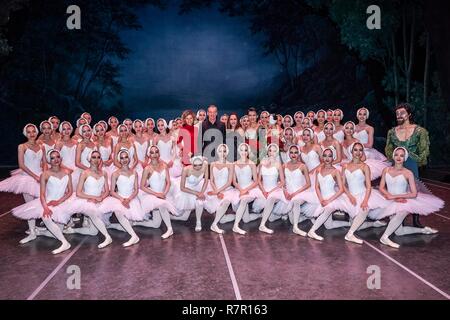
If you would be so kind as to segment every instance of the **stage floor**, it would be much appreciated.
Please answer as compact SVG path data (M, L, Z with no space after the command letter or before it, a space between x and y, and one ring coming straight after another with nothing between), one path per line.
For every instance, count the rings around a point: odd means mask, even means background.
M273 235L263 234L257 230L258 220L242 227L249 232L247 236L240 236L231 231L232 223L223 226L227 232L222 236L208 230L213 217L204 213L203 232L194 233L194 213L188 222L173 222L175 235L166 241L159 238L163 230L135 227L141 239L140 244L124 249L121 244L128 239L128 234L110 229L113 240L112 246L99 250L96 245L102 241L101 236L68 235L72 248L65 253L53 257L50 251L58 246L57 240L43 237L24 245L18 243L25 235L27 224L13 217L9 210L23 201L21 196L0 193L0 281L2 285L0 299L212 299L450 299L450 273L446 270L450 264L450 184L427 179L427 184L433 193L446 201L446 207L437 214L420 219L423 224L436 228L441 232L435 235L413 235L394 238L401 245L401 249L392 249L381 245L378 240L384 228L364 230L358 233L365 241L363 245L348 243L344 239L347 228L332 230L319 229L319 234L324 235L325 240L320 242L293 234L288 221L277 221L268 225L276 230ZM380 289L368 289L367 282L371 274L366 272L370 265L380 267ZM79 267L81 289L68 289L67 282L71 283L73 266ZM311 225L309 221L299 225L306 231Z

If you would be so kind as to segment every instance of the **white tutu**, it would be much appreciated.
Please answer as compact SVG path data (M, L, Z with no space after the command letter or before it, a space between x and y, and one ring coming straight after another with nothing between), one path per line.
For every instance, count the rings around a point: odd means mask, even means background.
M213 191L210 184L207 189L206 194L205 209L210 213L212 214L216 212L219 207L226 201L229 201L232 206L235 207L237 206L240 200L239 195L239 191L232 187L227 188L227 189L222 192L224 195L223 199L219 199L216 195L212 195L212 196L207 194L209 191Z
M314 203L316 202L316 198L315 193L311 188L309 188L300 193L295 196L290 200L284 199L283 201L279 201L275 206L272 212L278 215L283 215L289 213L292 209L294 205L300 204L302 205L308 203Z
M182 173L183 166L179 158L176 158L174 161L172 166L169 170L170 177L175 178L180 177Z
M168 195L166 195L166 199L162 199L155 196L147 193L141 190L140 190L138 195L143 213L144 215L152 211L160 208L164 208L166 209L171 213L175 215L179 215L178 214L177 210L173 204L173 199Z
M268 200L272 200L273 198L276 202L280 201L287 202L287 201L284 196L283 190L281 188L277 187L267 196L269 197L265 198L261 190L261 196L256 199L253 204L252 208L254 212L259 212L263 210L266 205Z
M12 209L12 214L16 217L23 220L38 219L43 217L43 212L44 210L41 203L40 198L27 202L17 207ZM65 217L69 214L69 217L76 212L74 206L74 202L75 196L72 195L71 197L59 205L57 206L48 206L52 212L51 219L59 223L66 223Z
M368 200L369 216L372 217L376 215L380 211L387 207L389 203L382 195L378 190L372 189L370 196ZM356 200L356 204L354 207L346 195L343 196L347 198L347 207L341 210L345 212L352 218L356 216L360 212L361 208L361 204L364 199L365 193L361 193L354 196Z
M193 210L198 205L204 206L205 200L199 200L195 195L181 191L179 183L173 191L176 196L174 198L174 205L177 210L181 211L188 210ZM197 192L201 191L203 184L204 180L203 175L199 177L196 177L192 175L186 178L186 187ZM180 215L183 213L180 211Z
M133 198L129 203L130 208L126 208L121 202L120 200L114 197L110 196L105 199L102 203L102 209L99 211L108 212L114 212L122 214L129 220L136 221L142 221L144 217L144 213L141 206L140 202L137 198Z
M21 170L21 171L8 178L7 178L0 182L0 192L9 192L17 194L28 194L34 197L40 197L40 183L38 182L32 177L26 173Z
M372 159L382 161L387 161L387 160L386 156L374 148L365 148L364 151L366 155L367 159Z
M445 204L443 200L433 195L419 192L416 198L411 199L407 199L407 202L405 203L396 202L392 200L387 200L389 204L386 208L371 215L370 217L378 220L395 214L399 212L404 211L411 213L416 213L422 215L428 215L434 212L436 212L443 208Z

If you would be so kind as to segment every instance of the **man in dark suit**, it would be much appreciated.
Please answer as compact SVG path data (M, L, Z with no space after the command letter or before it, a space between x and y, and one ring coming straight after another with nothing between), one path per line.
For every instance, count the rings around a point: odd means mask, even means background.
M202 148L203 156L207 158L209 163L210 163L216 160L215 150L219 144L225 143L226 128L225 128L224 124L219 121L217 117L218 113L218 108L214 105L210 105L207 110L207 117L202 123Z

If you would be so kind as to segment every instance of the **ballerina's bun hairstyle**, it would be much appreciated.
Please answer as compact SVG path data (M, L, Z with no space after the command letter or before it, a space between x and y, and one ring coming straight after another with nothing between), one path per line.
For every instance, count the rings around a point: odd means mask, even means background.
M53 130L53 126L51 122L49 120L45 120L41 122L39 126L40 132L44 131L43 130L43 125L47 123L49 124L51 129Z
M169 125L168 125L166 120L162 118L159 118L157 121L157 123L161 121L163 123L164 127L164 129L166 129L170 127L173 122L173 121L172 119Z
M323 149L322 154L322 158L324 154L326 150L327 150L331 151L332 155L332 159L335 160L336 160L337 156L336 151L334 147L330 146L331 147L327 147Z
M362 107L358 109L357 112L357 116L360 110L365 110L366 112L366 119L369 119L369 111L366 107Z
M194 165L195 163L200 161L202 164L203 166L204 161L205 161L203 157L198 155L193 157L190 160L191 165Z
M90 163L93 154L96 153L98 153L101 159L101 155L99 151L95 148L88 154L87 159Z
M315 138L314 137L314 131L310 128L305 128L303 131L303 132L308 131L310 134L311 139Z
M356 145L360 145L362 149L363 152L364 150L365 149L363 144L360 142L354 142L350 145L350 149L353 153L353 150L355 146Z
M344 129L347 124L352 124L352 125L355 130L356 126L355 123L352 121L347 121L346 123L345 121L344 127Z
M59 132L62 132L63 128L63 125L66 124L70 126L71 133L73 132L73 128L72 124L68 121L64 121L60 123L59 128Z
M39 132L37 126L31 123L26 124L23 128L23 134L26 138L27 134L26 129L31 126L35 129L36 133L38 133Z
M277 144L273 143L269 144L266 148L266 151L267 153L272 146L276 148L276 151L275 151L278 155L279 151L279 146Z
M92 129L90 125L88 124L84 124L80 126L79 131L80 129L80 134L82 134L83 128L86 127L88 127L92 132Z
M344 114L342 110L338 108L334 110L333 115L333 117L337 110L338 111L340 112L340 120L342 120L344 116Z
M144 125L145 123L145 127L149 127L148 126L149 121L150 121L154 122L152 123L155 124L155 122L153 118L148 118L146 119Z
M111 119L116 119L118 122L118 118L114 116L110 116L108 119L108 121L107 121L110 126L111 124Z
M396 147L393 152L392 154L392 158L394 158L394 155L397 150L403 150L405 154L404 159L405 162L408 159L409 155L409 153L407 149L403 147Z
M333 132L335 132L335 128L336 130L334 123L332 122L328 122L323 126L326 127L327 125L331 125L332 127Z
M133 121L132 126L133 129L136 130L135 125L136 127L136 123L140 122L142 127L144 124L142 120L138 119L137 119Z
M50 157L51 153L56 152L60 155L61 158L61 156L60 151L56 149L51 149L47 151L46 155L46 159L47 163L51 164L50 163L51 161Z
M301 111L297 111L296 113L295 111L294 118L297 114L301 114L303 119L305 117L303 112Z
M150 156L150 152L152 148L154 148L158 150L158 152L160 151L158 146L156 145L152 145L147 148L147 153L146 151L147 156Z
M229 147L225 144L219 144L216 150L218 150L222 147L225 147L225 151L228 156L229 152Z

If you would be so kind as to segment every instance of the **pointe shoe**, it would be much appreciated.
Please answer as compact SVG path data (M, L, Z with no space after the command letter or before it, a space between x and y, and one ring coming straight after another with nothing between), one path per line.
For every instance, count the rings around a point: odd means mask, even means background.
M373 227L377 228L378 227L382 227L387 225L387 223L383 221L377 220L373 222Z
M171 228L167 230L166 233L164 233L161 237L162 239L166 239L173 235L173 229Z
M242 229L238 226L233 226L232 231L241 235L245 235L246 233L246 231Z
M260 225L259 228L260 231L270 234L272 234L275 232L272 229L268 228L264 225Z
M346 240L350 242L352 242L358 244L363 244L363 240L362 240L358 238L353 234L347 233L344 238Z
M123 247L128 247L133 245L139 242L140 240L138 236L132 236L128 241L122 244Z
M385 245L390 246L390 247L398 249L400 246L400 245L392 241L388 238L386 237L382 237L381 239L380 237L380 242Z
M75 230L71 227L70 226L65 228L64 228L62 232L65 234L74 234L75 232Z
M294 226L292 230L293 230L293 234L294 233L301 236L306 237L307 235L308 234L304 231L303 231L297 227Z
M210 230L217 233L222 234L224 233L224 230L220 229L217 225L211 225Z
M60 247L52 251L53 252L51 253L55 255L65 251L71 248L71 246L69 242L64 242Z
M111 237L107 237L103 242L98 245L98 247L99 249L104 248L110 244L112 243L112 239Z
M282 217L281 215L281 219L284 221L288 220L288 216L287 215L283 215Z
M426 234L434 234L438 233L438 230L430 227L424 227L423 229L423 233Z
M202 228L201 224L197 224L195 228L195 232L199 232L203 229Z
M324 238L318 235L313 231L310 230L307 234L307 236L311 238L319 241L323 241L324 239Z
M36 239L37 236L36 235L34 232L30 232L30 234L26 237L20 240L19 242L20 244L24 244Z

